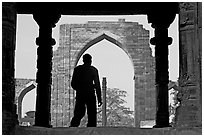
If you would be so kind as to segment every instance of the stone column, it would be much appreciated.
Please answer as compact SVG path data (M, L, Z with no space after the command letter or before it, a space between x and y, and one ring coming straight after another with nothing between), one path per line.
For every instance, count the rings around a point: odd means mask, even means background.
M105 128L107 122L106 109L106 96L107 86L106 77L103 77L102 84L103 98L102 112L102 124Z
M52 59L53 55L52 46L55 45L55 41L52 37L52 28L55 27L55 23L59 20L61 14L57 14L54 10L52 12L46 11L37 12L33 14L33 16L34 20L38 23L39 27L39 36L36 40L36 44L39 46L37 50L38 57L37 62L37 69L38 69L36 78L37 86L36 108L35 117L35 126L50 127L51 127L51 115L50 111L51 93L51 89L52 79L51 81L52 73L51 75L52 67Z
M156 107L157 105L156 112L156 123L155 128L165 127L169 127L169 114L168 93L169 74L168 69L168 47L172 42L172 38L168 37L168 28L173 21L175 17L176 13L174 10L164 11L166 10L158 10L157 11L153 11L153 12L148 14L148 22L153 24L152 25L152 26L155 30L155 37L150 39L150 44L155 45L155 49L156 73ZM162 14L160 13L163 12Z
M150 41L152 45L155 45L155 51L156 69L156 101L157 105L156 118L156 125L153 127L168 127L169 125L169 112L168 93L169 74L168 69L168 45L171 44L172 40L172 39L168 37L168 29L166 28L159 27L155 27L155 37L150 40L152 41Z
M15 95L15 84L14 73L15 69L14 65L15 59L15 52L16 44L15 46L16 40L16 16L17 16L15 8L15 3L11 2L3 2L2 5L2 134L10 134L10 132L17 122L16 107L14 103Z

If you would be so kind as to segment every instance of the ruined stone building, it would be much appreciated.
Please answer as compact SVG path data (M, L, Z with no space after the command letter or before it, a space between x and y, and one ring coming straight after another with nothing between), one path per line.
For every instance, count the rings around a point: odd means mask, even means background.
M149 31L145 30L142 25L135 22L127 22L123 19L121 19L116 22L110 22L92 21L85 24L64 24L60 26L60 41L59 46L57 50L53 52L52 78L51 107L51 122L53 126L69 126L70 119L73 115L74 101L74 92L70 85L70 81L72 76L73 70L85 50L104 39L105 39L113 43L117 46L121 48L129 57L134 67L135 73L134 77L135 83L134 85L135 89L135 100L138 101L134 103L135 107L135 126L139 126L141 120L154 120L156 112L155 87L155 67L154 58L152 55L151 50L149 46ZM32 89L29 84L26 88ZM20 95L16 94L16 98ZM18 108L21 110L20 105ZM17 80L23 82L22 80ZM56 122L61 123L57 124ZM22 114L18 114L19 116Z
M113 43L125 51L131 60L134 67L135 73L135 100L137 101L135 104L135 125L138 126L141 120L153 120L155 116L155 107L156 107L154 79L154 59L151 55L151 50L149 46L149 31L145 30L142 25L141 25L136 22L127 22L121 19L117 22L108 22L92 21L85 24L64 24L60 26L60 43L58 48L53 54L53 85L54 87L52 91L55 93L60 91L63 95L58 98L63 99L65 103L61 105L64 110L72 115L73 109L70 112L70 107L73 108L73 102L69 102L69 98L74 98L74 92L71 87L70 83L74 67L75 67L81 56L85 51L85 50L104 39L105 39ZM52 100L56 100L56 97L53 96ZM65 117L69 117L67 114Z
M202 40L201 36L202 32L202 3L196 2L144 3L97 3L87 3L53 2L47 3L7 2L3 2L2 5L2 134L189 134L201 134L202 122L202 77L201 73L202 51ZM137 126L133 128L110 128L112 127L77 129L67 128L66 130L61 128L52 128L51 115L52 117L51 103L55 98L52 93L57 89L63 88L64 98L74 98L69 85L73 68L85 50L103 39L107 40L124 50L133 62L135 77L135 116L136 126L139 121L147 118L151 120L154 113L156 123L153 129L140 130ZM33 83L27 86L31 89L37 86L36 90L37 94L36 101L35 126L28 128L18 126L18 117L17 108L15 100L15 81L14 76L15 68L16 26L17 14L32 14L34 19L39 27L39 35L36 39L37 55L37 64L36 85ZM179 79L178 83L179 87L178 99L180 104L176 111L176 122L174 128L165 129L169 126L168 93L169 74L168 69L168 46L171 46L172 38L168 36L168 29L175 17L177 13L179 17ZM69 25L65 24L60 26L60 45L56 52L53 52L53 47L56 43L52 36L52 30L62 15L141 15L139 14L147 15L148 22L154 29L154 37L149 39L149 33L141 25L134 22L127 22L123 20L116 22L89 22L86 24L73 24ZM155 46L155 58L151 57L151 53L148 42ZM55 82L59 80L66 81L65 87L61 87ZM149 90L138 90L145 87L149 87ZM150 79L150 82L144 81L145 77ZM62 75L66 76L62 80ZM159 127L159 131L154 129ZM152 92L155 88L156 93ZM71 104L69 101L64 103ZM151 67L154 63L155 67ZM58 88L53 87L58 85ZM63 108L69 110L69 108Z

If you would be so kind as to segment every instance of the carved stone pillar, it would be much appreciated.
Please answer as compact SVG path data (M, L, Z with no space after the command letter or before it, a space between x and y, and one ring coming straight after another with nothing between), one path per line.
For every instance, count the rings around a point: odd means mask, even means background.
M46 11L43 11L35 13L34 12L33 16L36 22L38 23L39 27L39 36L36 40L36 44L39 46L37 50L38 57L37 62L37 69L38 69L36 78L37 86L36 108L35 119L35 126L50 127L51 127L51 116L50 112L51 92L51 86L52 82L51 79L52 63L52 59L53 55L52 46L55 45L55 41L52 37L52 28L55 27L55 23L59 20L60 16L60 14L56 14L58 13L53 11L51 12Z
M16 16L17 16L15 8L15 3L11 2L3 2L2 5L2 134L9 134L10 130L14 127L17 122L16 107L14 103L15 95L15 86L14 71L15 71L14 67L15 57L16 29Z
M157 27L155 29L155 37L150 40L151 44L155 45L155 50L156 68L156 97L157 106L156 119L156 123L155 127L168 127L169 125L169 112L168 93L169 74L168 69L168 45L170 45L172 41L172 39L168 37L168 30L167 28Z
M169 26L173 21L175 17L176 13L172 11L171 12L165 11L159 11L148 14L148 19L149 23L152 23L152 27L155 28L155 37L150 39L150 43L155 46L155 50L156 70L156 100L157 104L156 117L156 123L155 128L165 127L169 127L169 113L168 94L169 72L168 71L168 47L172 42L172 38L168 37L168 28ZM166 14L160 17L161 13L159 12L168 12L163 14Z

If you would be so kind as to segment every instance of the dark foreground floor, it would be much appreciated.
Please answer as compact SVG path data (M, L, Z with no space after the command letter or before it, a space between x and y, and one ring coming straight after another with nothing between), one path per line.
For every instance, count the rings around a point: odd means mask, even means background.
M99 127L95 128L89 127L90 128L83 127L77 128L71 127L73 128L63 127L54 128L34 127L28 127L16 126L15 131L13 131L13 134L18 135L201 135L202 133L202 129L200 128L156 128L147 128L121 127Z

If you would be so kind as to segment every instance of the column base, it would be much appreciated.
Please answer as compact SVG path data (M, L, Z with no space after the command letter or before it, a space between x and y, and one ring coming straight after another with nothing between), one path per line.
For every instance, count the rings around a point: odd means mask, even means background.
M159 128L172 127L170 124L157 124L152 127L154 128Z
M35 126L42 127L51 128L54 126L50 125L32 125Z
M166 110L166 112L157 112L156 117L156 125L152 127L155 128L161 128L168 127L172 127L169 122L169 114Z

